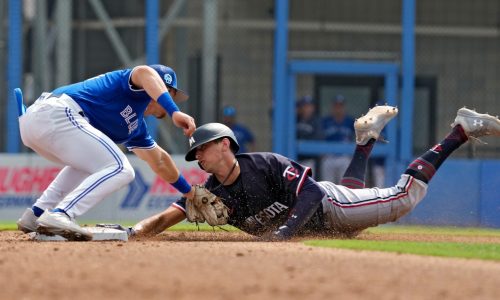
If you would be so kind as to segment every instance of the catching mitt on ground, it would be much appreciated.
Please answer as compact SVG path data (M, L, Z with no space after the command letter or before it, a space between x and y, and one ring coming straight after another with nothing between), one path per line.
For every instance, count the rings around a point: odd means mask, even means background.
M222 225L227 224L228 216L228 208L224 204L221 199L212 193L202 185L196 185L192 187L195 189L195 197L186 200L186 213L188 221L193 222L199 222L201 223L205 221L212 226Z

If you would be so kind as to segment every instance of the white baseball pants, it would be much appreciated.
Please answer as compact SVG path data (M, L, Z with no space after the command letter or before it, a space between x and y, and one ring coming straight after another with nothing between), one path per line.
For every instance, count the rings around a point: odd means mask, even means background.
M337 233L354 234L364 229L386 223L395 221L409 212L424 198L427 190L427 184L404 173L398 182L395 186L387 188L376 188L354 189L324 181L320 182L328 197L324 198L322 205L327 229Z
M76 102L66 95L55 97L50 94L44 93L36 102L27 109L26 113L19 118L21 136L23 143L47 159L65 166L55 179L37 200L34 205L43 209L59 208L64 210L69 216L74 217L82 215L108 195L127 184L134 179L134 171L126 157L116 144L100 131L90 125L86 119L78 113L83 111Z

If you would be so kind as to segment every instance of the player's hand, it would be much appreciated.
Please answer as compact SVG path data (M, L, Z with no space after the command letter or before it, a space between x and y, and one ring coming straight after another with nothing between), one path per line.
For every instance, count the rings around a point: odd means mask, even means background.
M192 187L190 191L187 193L182 195L185 197L191 199L195 196L195 189Z
M172 116L172 120L175 126L176 126L183 129L184 133L186 136L190 137L196 128L194 118L182 112L178 111L175 111Z
M281 226L278 230L274 231L271 231L264 234L260 237L260 240L264 241L273 242L284 241L289 240L292 236L292 235L287 226Z

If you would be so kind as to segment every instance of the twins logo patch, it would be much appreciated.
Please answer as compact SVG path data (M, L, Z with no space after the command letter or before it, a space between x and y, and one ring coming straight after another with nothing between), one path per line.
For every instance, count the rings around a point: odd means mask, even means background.
M171 85L173 80L172 76L169 74L165 74L164 77L165 83L169 85Z
M299 171L293 167L292 166L288 166L283 173L283 177L287 178L287 180L291 181L295 179L300 177Z
M433 152L438 154L443 151L441 144L436 144L433 148L429 149Z
M194 137L190 137L189 139L189 143L190 147L195 143L195 141Z

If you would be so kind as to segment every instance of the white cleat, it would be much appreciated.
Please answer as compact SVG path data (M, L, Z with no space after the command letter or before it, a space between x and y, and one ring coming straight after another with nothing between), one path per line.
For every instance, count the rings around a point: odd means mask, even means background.
M500 118L492 116L488 114L482 114L470 109L463 107L458 110L455 120L451 125L453 128L457 125L461 125L465 133L468 137L483 142L477 138L484 136L500 136Z
M25 233L36 232L37 228L37 221L38 217L35 216L33 211L31 208L27 208L23 214L17 222L16 221L19 230L24 232Z
M37 232L41 234L50 235L59 235L71 241L87 241L92 240L93 234L85 229L81 227L72 220L65 213L59 212L52 212L47 209L37 221Z
M377 106L370 109L366 115L364 115L355 121L354 126L356 134L356 143L359 145L365 145L370 139L381 140L380 133L388 122L397 115L398 111L396 107L385 105Z

